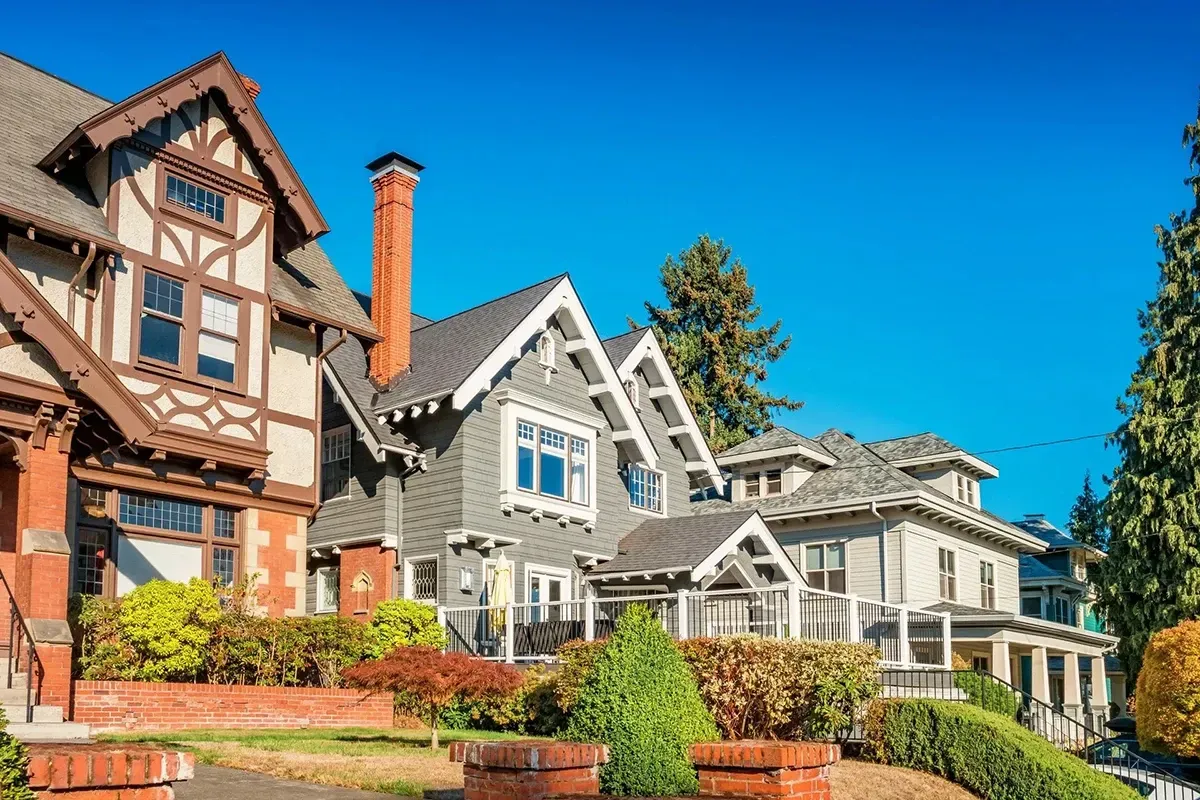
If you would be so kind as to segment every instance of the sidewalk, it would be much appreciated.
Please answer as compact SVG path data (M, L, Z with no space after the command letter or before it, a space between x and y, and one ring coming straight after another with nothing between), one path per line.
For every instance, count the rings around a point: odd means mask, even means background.
M195 778L175 785L176 800L274 800L369 800L383 798L396 798L392 795L319 785L280 779L249 772L197 764L195 768Z

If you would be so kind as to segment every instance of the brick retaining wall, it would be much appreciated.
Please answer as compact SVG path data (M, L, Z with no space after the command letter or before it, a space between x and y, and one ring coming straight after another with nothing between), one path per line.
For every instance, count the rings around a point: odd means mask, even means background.
M90 724L95 732L119 731L183 730L201 728L388 727L392 725L393 707L391 694L366 697L356 690L101 681L75 681L72 721Z
M523 742L454 742L450 749L450 761L463 763L464 779L464 800L537 800L560 795L595 795L599 790L599 765L608 761L608 748L603 745L548 741L527 741Z
M34 745L30 746L29 785L39 800L174 800L173 783L187 780L193 776L194 758L193 754L133 747L129 748L98 745Z
M807 742L763 741L744 740L694 744L691 748L691 757L698 770L701 797L769 797L781 800L831 800L830 767L840 759L840 748L836 745Z

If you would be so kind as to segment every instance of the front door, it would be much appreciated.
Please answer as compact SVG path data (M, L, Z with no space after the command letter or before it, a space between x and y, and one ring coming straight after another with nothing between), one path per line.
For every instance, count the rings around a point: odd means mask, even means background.
M563 606L559 605L540 607L535 604L556 603L566 599L567 593L566 583L567 577L535 572L530 575L530 596L529 601L535 605L531 609L531 622L559 620L563 618Z

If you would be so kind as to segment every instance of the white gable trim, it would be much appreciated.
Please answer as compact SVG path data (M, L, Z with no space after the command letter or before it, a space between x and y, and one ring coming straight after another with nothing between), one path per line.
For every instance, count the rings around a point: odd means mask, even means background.
M321 365L323 374L349 417L354 429L361 432L364 440L377 462L382 462L387 458L380 439L376 436L352 398L341 382L335 371L327 360L323 360Z
M468 407L480 393L492 391L494 378L508 363L520 357L523 345L535 335L545 330L549 320L556 317L567 336L569 349L578 359L591 389L591 394L600 402L613 429L613 439L620 441L629 441L638 452L641 461L653 468L657 462L657 453L645 428L627 396L614 368L569 278L564 277L550 292L453 392L451 403L454 409L462 410ZM616 428L617 423L623 424L624 428Z
M757 537L763 544L774 558L774 563L784 574L788 581L807 585L798 569L791 561L768 528L765 522L759 514L755 513L750 517L731 534L698 565L692 570L691 577L692 582L700 582L711 571L715 571L724 557L734 551L739 543L751 536Z
M639 341L616 370L618 377L623 381L632 377L634 371L644 360L651 360L664 385L660 387L651 387L651 397L660 401L667 400L674 406L676 414L683 420L682 431L672 428L668 430L668 434L688 440L695 452L687 461L688 472L700 471L719 492L724 492L725 482L717 463L703 436L695 417L683 396L675 375L671 369L652 331L648 327ZM666 390L655 395L654 389Z

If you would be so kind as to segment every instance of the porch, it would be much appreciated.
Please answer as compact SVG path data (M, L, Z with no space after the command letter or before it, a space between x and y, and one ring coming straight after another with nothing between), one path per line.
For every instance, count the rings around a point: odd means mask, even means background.
M738 634L769 637L869 643L880 649L882 666L901 668L949 669L951 628L948 614L924 611L812 589L800 583L790 582L755 588L638 593L636 587L624 592L564 601L438 608L439 618L449 634L448 650L509 662L551 661L562 644L577 639L590 641L610 636L623 612L634 605L646 606L674 639Z

